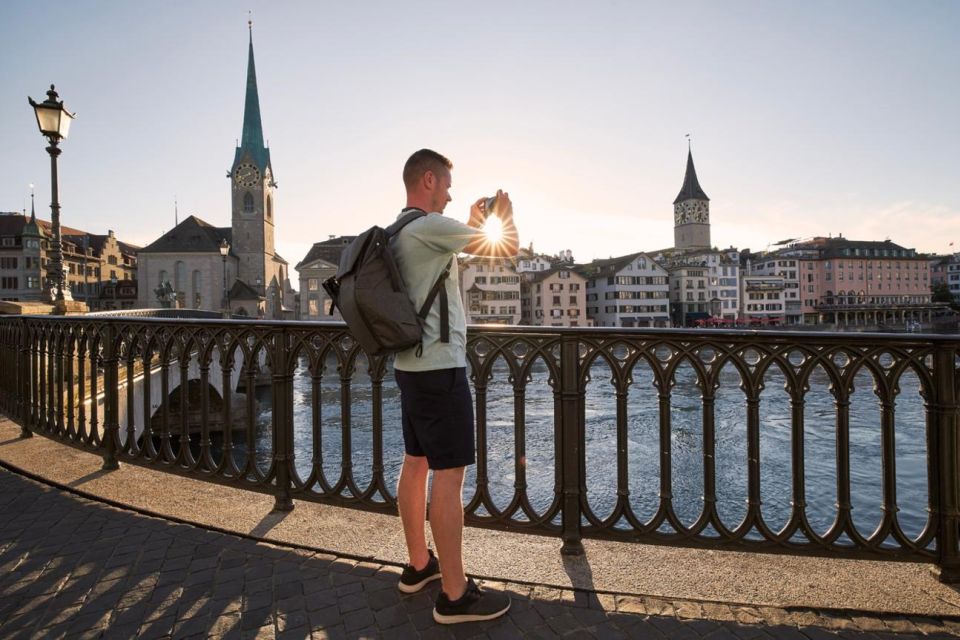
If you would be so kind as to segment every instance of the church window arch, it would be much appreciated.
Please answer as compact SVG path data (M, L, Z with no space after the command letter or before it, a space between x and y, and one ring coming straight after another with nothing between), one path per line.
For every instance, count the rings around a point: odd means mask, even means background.
M245 193L243 199L243 209L244 213L254 213L254 202L253 195L249 191Z
M174 289L179 292L185 291L186 281L186 264L182 261L177 261L175 264L174 279Z
M272 199L272 195L268 195L266 203L266 213L267 219L272 219L273 209Z

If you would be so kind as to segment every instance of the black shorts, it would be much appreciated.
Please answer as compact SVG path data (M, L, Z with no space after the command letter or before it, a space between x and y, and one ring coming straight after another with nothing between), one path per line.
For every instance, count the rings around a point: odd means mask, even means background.
M474 418L472 396L465 368L446 369L418 372L395 370L395 377L401 393L402 422L405 450L408 455L427 458L429 468L434 470L463 467L475 463Z

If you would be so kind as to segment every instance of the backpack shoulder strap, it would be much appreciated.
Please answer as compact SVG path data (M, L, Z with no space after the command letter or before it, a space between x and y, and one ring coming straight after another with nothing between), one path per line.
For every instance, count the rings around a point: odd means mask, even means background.
M449 302L445 284L450 272L454 258L452 256L446 266L437 279L427 296L423 305L419 311L418 315L422 320L426 320L428 313L438 294L440 298L441 342L446 343L450 342L449 335Z
M401 211L401 217L395 222L384 229L385 232L388 237L392 237L398 233L408 224L421 217L428 215L422 209L410 207Z

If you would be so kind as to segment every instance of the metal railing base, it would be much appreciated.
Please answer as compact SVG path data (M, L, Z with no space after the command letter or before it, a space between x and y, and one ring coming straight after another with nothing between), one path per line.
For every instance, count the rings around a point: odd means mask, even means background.
M292 499L286 498L276 497L272 511L273 512L291 512L294 508L294 503Z
M931 574L940 582L944 584L956 584L960 583L960 567L948 567L934 566L930 568Z

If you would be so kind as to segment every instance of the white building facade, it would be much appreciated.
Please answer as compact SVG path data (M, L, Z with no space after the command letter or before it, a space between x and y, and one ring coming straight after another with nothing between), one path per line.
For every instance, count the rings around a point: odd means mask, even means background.
M587 317L596 327L670 327L670 313L668 272L647 254L638 253L607 260L596 261L580 267L579 271L586 281L586 299Z
M479 257L473 256L461 260L459 264L461 293L468 324L494 324L517 325L521 320L521 277L512 263L512 259Z

